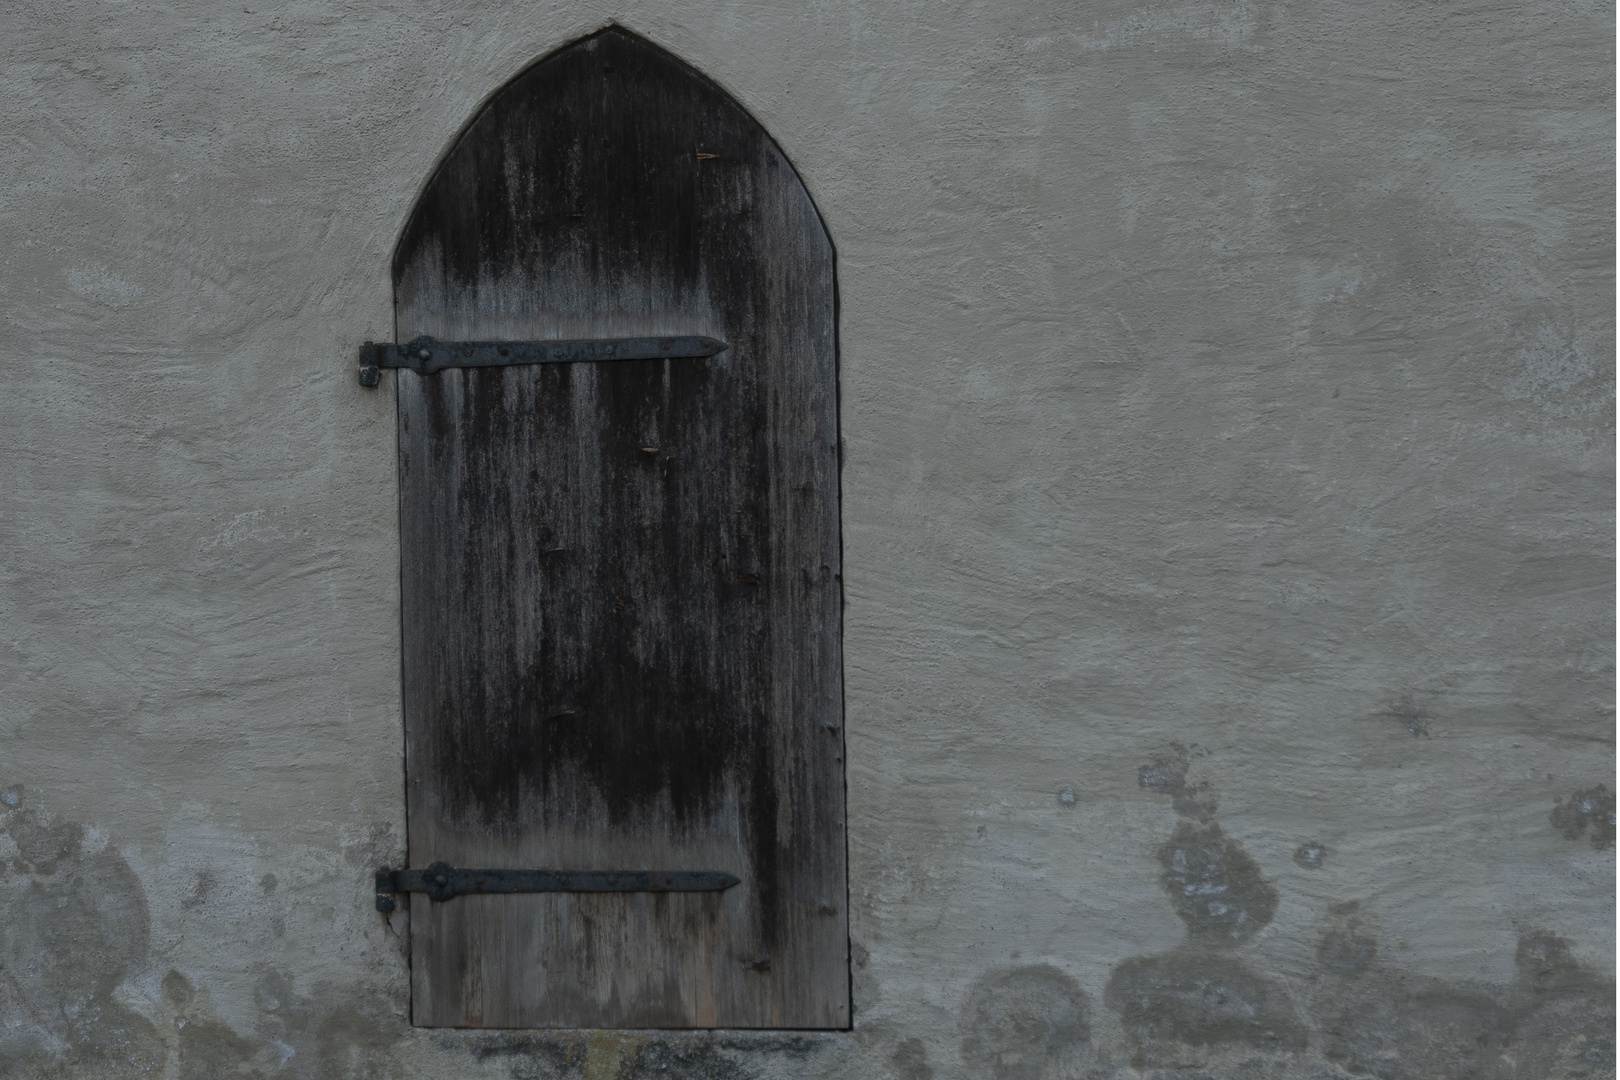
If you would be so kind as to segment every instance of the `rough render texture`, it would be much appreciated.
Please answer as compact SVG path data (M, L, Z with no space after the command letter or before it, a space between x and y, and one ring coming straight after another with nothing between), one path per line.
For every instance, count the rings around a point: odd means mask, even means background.
M1608 3L1393 3L589 3L98 3L56 0L0 13L5 183L0 191L4 595L0 727L0 1074L23 1077L995 1077L1594 1077L1614 1075L1613 524L1614 14ZM476 1033L411 1030L399 933L368 907L368 871L402 852L393 396L355 385L352 347L391 332L388 252L433 162L484 97L536 56L614 19L688 58L753 109L801 169L838 247L841 280L851 893L856 1026L845 1034Z

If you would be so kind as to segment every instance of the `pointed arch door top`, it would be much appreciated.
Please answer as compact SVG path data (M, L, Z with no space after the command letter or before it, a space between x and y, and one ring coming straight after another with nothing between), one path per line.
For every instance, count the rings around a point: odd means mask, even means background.
M468 305L477 297L512 314L514 327L539 315L534 300L555 314L558 337L594 337L602 334L568 332L580 310L666 313L675 319L708 301L734 301L753 289L746 267L767 234L791 235L831 268L832 245L797 174L766 131L723 89L672 54L621 28L611 27L568 46L530 67L487 102L445 156L421 194L393 255L396 305L403 319L419 306ZM607 292L586 305L567 303L582 279ZM433 330L398 321L399 341ZM468 337L441 327L439 338Z
M835 296L832 247L803 185L772 140L733 99L675 56L614 28L551 54L494 96L456 141L420 197L394 255L397 339L429 355L398 363L402 595L410 864L562 873L701 872L738 883L721 891L491 892L412 900L412 1021L432 1026L841 1028L849 1025L843 775ZM636 342L681 345L683 358L622 345Z

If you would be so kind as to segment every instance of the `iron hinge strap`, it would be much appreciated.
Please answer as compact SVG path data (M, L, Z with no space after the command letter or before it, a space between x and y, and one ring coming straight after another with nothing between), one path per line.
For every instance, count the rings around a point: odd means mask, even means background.
M540 869L458 869L440 861L420 870L380 868L376 875L376 910L386 912L395 910L394 894L401 892L423 892L436 902L467 894L559 892L694 892L723 891L741 882L737 876L719 871L559 871Z
M365 342L359 349L359 380L362 386L376 386L382 368L405 368L426 376L451 367L492 367L554 363L708 357L727 349L726 343L705 336L677 336L545 341L439 341L424 334L405 344Z

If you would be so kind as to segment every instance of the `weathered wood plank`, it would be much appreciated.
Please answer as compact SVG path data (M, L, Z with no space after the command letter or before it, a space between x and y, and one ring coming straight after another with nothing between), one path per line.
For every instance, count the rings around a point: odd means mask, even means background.
M396 253L397 339L483 340L711 335L729 348L709 358L397 372L410 864L575 869L704 869L735 873L743 883L720 894L500 895L412 901L414 1023L451 1026L846 1027L849 1021L843 792L835 309L832 248L806 191L771 139L732 99L680 61L636 37L610 29L533 66L492 100L452 149L419 202Z

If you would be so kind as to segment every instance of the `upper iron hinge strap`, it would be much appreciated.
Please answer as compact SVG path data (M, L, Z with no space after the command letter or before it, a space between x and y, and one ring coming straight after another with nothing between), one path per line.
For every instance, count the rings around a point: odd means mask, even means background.
M719 871L561 871L541 869L460 869L437 861L424 869L380 869L376 875L376 910L393 911L397 892L423 892L436 902L467 894L555 892L717 892L727 890L741 881L734 875Z
M706 336L680 336L544 341L439 341L424 334L405 344L365 342L359 349L359 380L362 386L376 386L381 368L406 368L425 376L451 367L491 367L551 363L708 357L727 349L726 343Z

